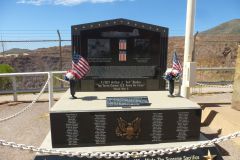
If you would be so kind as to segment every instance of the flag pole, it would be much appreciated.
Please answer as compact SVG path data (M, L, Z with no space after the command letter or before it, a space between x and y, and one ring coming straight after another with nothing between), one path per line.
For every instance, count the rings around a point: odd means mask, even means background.
M187 66L188 63L191 62L192 58L193 42L193 34L194 28L195 14L196 0L187 0L187 6L186 23L185 39L184 54L184 58L183 75L181 91L181 96L186 97L184 98L189 98L190 94L190 88L187 84L187 82L191 74L188 67Z

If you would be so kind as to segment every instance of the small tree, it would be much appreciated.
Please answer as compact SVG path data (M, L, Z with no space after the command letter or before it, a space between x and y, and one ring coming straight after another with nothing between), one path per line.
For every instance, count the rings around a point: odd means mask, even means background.
M9 78L0 78L0 88L1 90L5 90L11 88L11 79ZM14 72L14 71L13 67L9 66L11 65L5 64L0 64L0 73L10 73Z

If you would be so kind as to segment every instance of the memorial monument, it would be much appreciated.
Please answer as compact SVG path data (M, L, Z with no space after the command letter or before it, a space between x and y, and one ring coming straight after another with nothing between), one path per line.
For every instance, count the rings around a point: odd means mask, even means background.
M87 152L121 152L141 150L148 150L152 148L179 147L184 144L193 144L199 141L205 140L200 133L201 109L199 105L184 98L180 97L170 98L165 90L165 80L161 77L166 70L168 37L168 28L158 26L124 19L116 19L111 20L72 26L72 55L81 54L89 63L91 70L85 77L76 82L76 99L71 98L69 91L50 109L50 117L51 131L43 142L42 147L49 148L59 148L63 150ZM176 157L195 160L201 159L211 151L212 154L218 154L216 148L212 147L205 147L205 149L200 149L171 155L155 156L152 160L166 159L166 157ZM66 159L74 159L74 157L62 157L55 155L47 158ZM35 160L40 160L46 158L46 156L37 156ZM148 157L140 157L135 160L147 160ZM216 160L221 160L221 156L217 156ZM132 157L128 159L136 159Z

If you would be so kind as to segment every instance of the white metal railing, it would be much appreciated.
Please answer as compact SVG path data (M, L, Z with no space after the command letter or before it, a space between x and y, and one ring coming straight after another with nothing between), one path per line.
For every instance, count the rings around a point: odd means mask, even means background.
M53 74L62 74L67 72L65 71L51 71L47 72L33 72L17 73L4 73L0 74L0 77L11 77L12 81L13 89L13 100L16 101L18 100L17 95L17 87L16 76L24 76L41 75L47 75L49 80L48 86L49 102L49 108L51 108L53 104Z
M204 67L202 68L197 68L197 71L204 71L211 70L211 71L215 70L224 71L222 70L229 71L233 71L236 69L233 67L220 67L222 68L217 67L213 67L209 68L211 67L205 67L207 68Z
M17 94L18 92L17 87L17 83L16 76L24 76L41 75L47 75L49 79L48 89L49 95L49 106L52 106L53 102L53 75L56 74L63 74L67 72L65 71L51 71L47 72L34 72L16 73L4 73L0 74L0 77L11 77L13 89L11 93L13 93L13 100L16 101L18 100ZM197 68L197 71L230 71L234 71L235 69L234 67L230 67L220 68L215 67L213 68ZM29 92L34 91L30 89Z

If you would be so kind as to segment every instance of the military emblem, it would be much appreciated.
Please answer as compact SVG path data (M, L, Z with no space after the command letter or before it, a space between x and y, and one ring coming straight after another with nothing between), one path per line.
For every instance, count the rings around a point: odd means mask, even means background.
M208 151L208 155L204 156L205 160L214 160L215 159L216 155L211 155L211 153L209 149Z
M125 138L128 140L132 140L134 138L138 138L139 135L141 131L140 126L141 120L142 119L138 117L130 123L129 123L122 118L121 117L117 119L118 125L116 129L116 135L120 137Z

